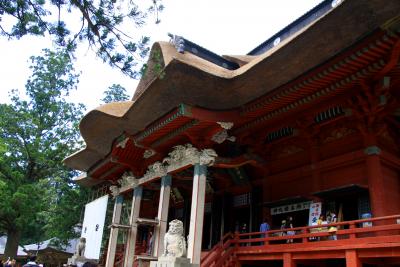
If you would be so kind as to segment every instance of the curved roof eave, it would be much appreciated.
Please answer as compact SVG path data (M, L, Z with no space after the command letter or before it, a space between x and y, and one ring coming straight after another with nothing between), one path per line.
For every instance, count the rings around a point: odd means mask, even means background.
M124 132L134 134L142 130L150 123L181 103L212 109L222 110L236 108L286 83L327 60L334 55L345 49L398 14L400 1L393 0L389 1L371 0L361 2L352 0L346 0L338 8L334 9L321 18L275 48L259 56L236 70L227 70L189 53L179 54L170 43L155 43L153 49L160 48L165 74L164 78L156 77L143 77L138 86L142 93L135 100L126 102L106 104L88 113L82 120L79 128L86 143L86 148L66 158L64 163L75 169L86 171L109 153L113 140ZM355 15L354 10L359 10Z

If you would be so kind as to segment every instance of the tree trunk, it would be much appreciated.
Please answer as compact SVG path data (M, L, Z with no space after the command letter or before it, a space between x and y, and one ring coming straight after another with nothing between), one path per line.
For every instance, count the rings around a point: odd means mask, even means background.
M6 258L10 257L12 260L14 257L14 260L17 256L18 247L21 235L21 232L18 230L10 230L8 231L7 232L7 242L5 247L4 256Z

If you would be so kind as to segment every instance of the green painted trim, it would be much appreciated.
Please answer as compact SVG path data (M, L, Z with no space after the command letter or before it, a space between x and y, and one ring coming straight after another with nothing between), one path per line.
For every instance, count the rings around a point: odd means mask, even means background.
M117 144L125 140L128 136L124 133L122 134L115 139L115 144Z
M191 117L192 115L192 107L188 105L181 103L180 105L179 103L178 110L179 108L179 113L184 116Z

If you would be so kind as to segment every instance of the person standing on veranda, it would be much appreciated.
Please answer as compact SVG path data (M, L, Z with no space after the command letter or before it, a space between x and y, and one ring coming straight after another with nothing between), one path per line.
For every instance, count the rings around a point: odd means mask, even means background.
M290 229L294 228L293 225L293 217L291 216L289 216L286 221L285 229ZM294 230L290 230L285 233L289 236L291 236L295 235L295 231ZM288 238L287 243L293 243L293 239L289 239Z
M264 216L264 219L260 226L260 227L259 231L263 233L262 235L261 233L261 238L263 238L267 237L267 236L266 232L270 230L270 225L268 223L266 218ZM261 244L264 244L264 242L261 242Z

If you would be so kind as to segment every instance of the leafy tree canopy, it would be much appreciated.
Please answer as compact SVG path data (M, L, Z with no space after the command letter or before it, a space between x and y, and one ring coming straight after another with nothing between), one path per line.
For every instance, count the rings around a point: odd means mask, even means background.
M129 96L125 88L119 84L113 84L112 86L108 87L108 89L104 91L103 95L104 95L103 99L101 100L103 103L107 103L116 102L125 101L129 100Z
M54 233L60 233L60 227L67 236L71 229L79 220L83 197L83 193L71 183L71 178L75 175L63 165L62 161L65 157L78 149L81 141L77 125L82 115L84 108L82 104L69 103L66 99L71 90L75 89L79 77L74 70L68 52L44 50L43 55L31 57L31 67L32 73L25 86L25 94L21 94L16 89L10 92L11 104L0 104L0 233L9 235L4 255L13 257L16 255L17 247L20 241L28 243L36 241L40 241ZM56 223L54 215L66 216ZM63 226L61 222L68 224Z
M149 50L149 37L133 37L136 33L131 31L145 24L150 14L155 14L157 24L159 22L158 14L163 8L159 0L149 0L148 5L144 7L145 3L141 3L141 7L133 1L115 0L18 0L14 1L6 0L0 0L0 34L12 38L20 38L25 35L43 35L48 34L54 37L55 42L69 51L74 51L80 41L88 41L90 47L94 49L97 55L112 66L119 68L123 73L136 78L139 73L135 67L138 60L145 57ZM79 24L74 24L79 20L68 18L70 13L76 13L80 14ZM132 30L126 33L122 28Z

